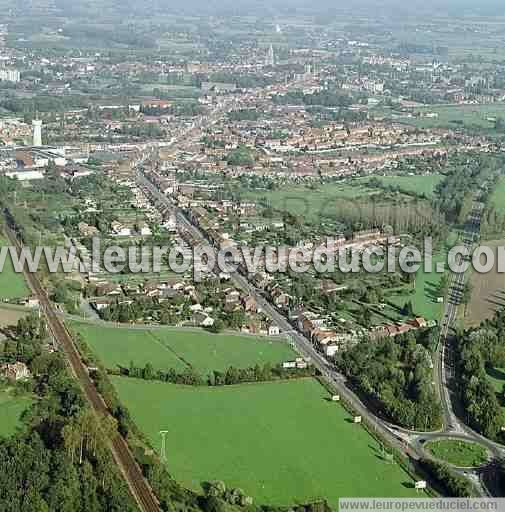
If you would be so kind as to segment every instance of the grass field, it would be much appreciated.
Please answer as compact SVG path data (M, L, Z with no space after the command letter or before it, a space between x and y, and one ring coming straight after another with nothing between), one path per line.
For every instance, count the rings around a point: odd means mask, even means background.
M488 379L497 393L502 393L503 386L505 383L505 369L499 368L487 368L486 372Z
M316 189L312 189L302 186L287 186L281 189L272 191L264 190L244 193L244 196L250 199L259 200L265 199L269 205L278 210L286 211L294 215L301 216L308 220L317 221L324 217L331 217L336 215L334 205L337 200L351 200L369 196L372 194L380 193L380 190L367 187L365 183L354 182L354 183L327 184Z
M412 294L407 287L404 292L387 297L390 302L400 308L404 306L407 301L412 301L412 303L415 314L423 317L428 320L439 320L443 310L443 303L437 303L438 294L438 287L443 274L438 274L434 272L425 272L423 267L417 272L415 286ZM439 254L433 256L433 264L435 265L440 261L444 261L444 256Z
M166 452L168 468L177 480L198 491L202 482L217 479L224 480L229 486L242 488L260 504L288 505L324 497L336 508L340 496L415 496L412 480L399 466L384 460L380 448L361 426L355 425L341 406L330 401L326 392L316 380L308 379L278 383L255 384L217 388L194 388L118 377L112 379L122 400L129 409L135 422L148 437L158 452L161 444L158 431L168 429Z
M505 117L505 104L496 103L487 105L455 105L433 106L416 108L414 112L427 113L437 113L439 117L429 118L425 117L401 118L403 122L413 125L419 128L446 128L459 129L463 128L489 132L490 134L497 133L495 129L494 122L489 118Z
M497 185L492 193L489 201L491 205L495 208L498 213L505 215L505 177L500 177L498 181Z
M426 448L431 452L434 457L459 467L477 467L483 465L488 459L488 453L484 448L474 443L458 440L448 439L446 440L439 440L430 442L426 444Z
M29 407L32 401L29 397L13 397L8 390L0 390L0 414L1 418L0 425L0 436L7 437L14 434L20 422L20 418L23 412Z
M4 267L0 273L0 299L13 299L27 297L30 293L28 288L22 275L15 272L14 271L13 265L9 255L6 259ZM0 247L8 245L7 244L6 240L0 237Z
M163 328L151 330L105 327L81 323L73 323L72 327L78 331L103 363L109 368L113 368L117 365L128 367L132 360L138 367L150 363L157 369L175 368L181 370L190 365L203 374L211 370L225 370L231 365L240 368L248 367L269 362L274 364L293 359L295 355L287 343L280 339L272 340L265 338L251 336L227 334L212 334L199 330Z
M384 184L398 186L403 191L409 193L414 193L428 197L432 196L435 188L441 181L444 178L438 174L432 174L430 175L408 176L382 176L376 177Z

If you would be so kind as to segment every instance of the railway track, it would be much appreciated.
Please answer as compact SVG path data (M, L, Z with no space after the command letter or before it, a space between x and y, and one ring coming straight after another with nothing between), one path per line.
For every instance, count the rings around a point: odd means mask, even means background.
M45 290L42 286L36 274L32 274L25 269L24 275L32 291L39 301L41 310L44 314L50 331L65 354L73 374L80 384L88 401L98 416L111 416L110 412L91 379L71 336L63 322L59 317ZM126 442L118 433L109 443L114 460L118 466L128 486L131 493L142 512L160 512L158 501L130 451ZM6 227L5 231L12 245L21 251L21 245L12 229Z

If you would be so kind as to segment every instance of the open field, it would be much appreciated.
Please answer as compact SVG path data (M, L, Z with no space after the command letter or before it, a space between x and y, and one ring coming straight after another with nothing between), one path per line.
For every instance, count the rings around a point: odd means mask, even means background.
M166 453L169 470L179 482L198 491L202 482L217 479L224 480L229 486L242 488L260 504L287 505L325 497L335 510L340 496L415 496L412 480L399 466L384 460L380 448L361 426L355 425L341 406L330 401L327 393L316 380L308 379L294 381L209 388L195 388L117 377L113 381L123 402L129 409L135 422L159 452L161 442L158 431L168 429Z
M466 129L480 131L485 131L491 134L496 134L494 119L498 117L505 117L505 104L500 103L485 105L453 105L433 106L416 108L413 112L423 114L434 113L438 114L438 117L405 117L398 119L401 121L419 128L435 128Z
M438 287L443 275L435 272L426 272L422 266L416 275L415 286L405 287L400 293L396 293L390 296L386 295L389 302L399 308L403 308L406 302L411 301L413 306L414 313L428 320L439 320L443 310L443 303L437 303L438 294ZM433 255L433 265L445 260L445 256L441 254Z
M9 307L0 304L0 328L8 327L17 325L18 321L30 313L21 309L16 309Z
M0 273L0 299L13 299L27 297L30 293L28 288L22 275L15 272L14 271L13 265L9 255L6 259L4 267ZM0 237L0 247L7 245L6 240Z
M224 370L231 366L242 368L268 362L275 364L295 358L295 354L284 340L232 334L211 334L201 330L168 328L152 329L134 329L106 327L74 322L71 326L80 333L102 362L111 369L119 365L129 367L131 360L139 367L151 362L155 369L165 369L172 368L183 370L190 365L203 374L211 370Z
M498 181L497 185L492 193L489 201L491 205L495 208L498 213L505 215L505 177L500 177Z
M379 176L377 177L383 184L388 185L398 186L401 191L408 193L415 193L419 195L424 195L427 197L432 197L435 187L442 181L443 177L438 174L430 174L432 175L406 176Z
M492 318L497 310L505 306L505 273L499 273L496 266L491 272L485 273L472 272L470 282L473 288L470 302L467 308L467 313L465 319L465 324L467 327L479 325L483 320ZM494 251L496 257L496 248L505 245L505 241L499 241L485 242L485 245L489 247Z
M27 397L13 397L10 392L6 390L0 390L0 414L1 418L0 425L0 436L6 437L15 433L16 429L20 423L20 418L22 414L30 405L32 401Z
M265 199L268 204L275 209L288 212L305 218L314 221L318 220L322 217L332 217L335 213L334 203L339 200L351 200L376 194L381 192L380 190L368 187L365 182L361 183L356 181L352 184L348 183L331 184L327 184L314 190L303 186L287 186L281 189L272 191L264 190L244 193L244 196L250 199L259 200Z
M477 467L483 465L488 459L489 455L485 449L475 443L452 439L440 440L432 441L426 444L426 448L431 452L433 456L440 460L444 461L459 467Z

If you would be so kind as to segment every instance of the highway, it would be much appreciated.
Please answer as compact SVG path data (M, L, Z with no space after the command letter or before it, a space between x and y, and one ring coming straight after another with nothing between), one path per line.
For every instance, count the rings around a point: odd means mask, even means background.
M97 390L64 323L59 317L55 308L41 284L36 274L32 274L25 269L24 275L34 295L38 298L41 312L44 314L48 328L65 355L73 374L78 381L84 393L87 400L98 417L109 416L110 412ZM114 459L129 488L131 493L142 512L159 512L160 510L157 500L128 447L127 443L118 433L114 438L109 440L109 445ZM10 228L6 228L6 233L10 240L11 244L21 251L21 245L14 232Z

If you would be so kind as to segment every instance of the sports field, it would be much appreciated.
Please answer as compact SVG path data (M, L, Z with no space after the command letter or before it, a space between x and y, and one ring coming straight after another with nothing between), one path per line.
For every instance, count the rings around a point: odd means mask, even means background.
M13 299L26 297L30 295L29 290L22 275L15 272L13 266L10 255L6 258L4 267L0 272L0 300L5 299ZM0 236L0 247L8 245L6 240Z
M15 433L16 429L20 423L20 418L22 414L31 404L31 399L27 397L13 397L10 392L5 390L0 390L0 415L1 419L0 424L0 436L6 437Z
M195 490L201 490L201 482L218 479L233 487L240 487L260 504L290 505L323 497L336 509L339 497L352 496L416 496L412 480L398 465L384 460L382 450L361 426L353 424L352 420L340 405L330 401L327 393L316 380L306 379L294 381L208 388L194 388L114 376L113 381L123 402L129 409L135 422L159 452L161 443L159 430L168 430L166 453L168 469L178 481Z
M243 368L269 362L274 364L293 359L295 354L284 340L242 335L208 333L202 330L168 328L152 329L137 329L106 327L81 323L71 323L73 329L80 333L102 362L109 368L115 368L118 364L127 368L132 360L139 367L151 362L155 369L175 368L181 370L191 366L204 375L210 370L224 370L231 366Z

